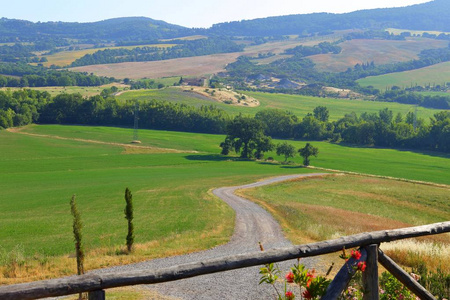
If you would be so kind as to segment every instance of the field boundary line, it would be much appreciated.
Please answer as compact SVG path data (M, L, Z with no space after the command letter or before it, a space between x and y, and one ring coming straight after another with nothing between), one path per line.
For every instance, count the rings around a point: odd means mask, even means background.
M346 171L312 166L308 166L307 168L311 169L327 171L332 172L345 174L352 175L356 175L369 177L385 179L393 180L411 183L419 184L450 189L450 185L431 182L415 180L411 179L402 178L389 176L372 174L362 173L350 171Z
M145 149L158 150L163 152L182 153L199 153L199 151L191 150L181 150L168 148L164 148L149 146L142 146L129 144L119 143L107 142L95 140L76 138L70 138L53 135L38 134L34 133L23 132L22 129L24 128L17 127L9 128L5 130L12 133L16 133L29 136L58 139L59 140L65 140L81 142L97 144L117 146L128 148Z

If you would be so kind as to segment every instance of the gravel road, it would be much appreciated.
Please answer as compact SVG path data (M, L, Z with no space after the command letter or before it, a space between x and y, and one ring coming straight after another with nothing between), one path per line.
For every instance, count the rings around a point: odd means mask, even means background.
M303 174L277 177L246 185L233 187L225 187L216 189L212 192L232 207L236 213L236 221L234 233L229 243L204 251L178 256L152 260L145 262L92 271L92 273L111 272L119 272L131 270L155 269L220 257L255 251L259 250L258 242L262 243L266 249L285 247L292 244L284 237L280 226L268 212L256 204L233 194L238 189L243 189L261 186L301 177L317 176L322 174ZM258 285L259 279L259 267L252 267L196 277L167 283L145 286L147 288L156 290L160 293L167 296L184 299L275 299L273 288L267 285ZM283 270L288 270L296 260L279 264ZM302 263L310 267L314 259L303 259Z

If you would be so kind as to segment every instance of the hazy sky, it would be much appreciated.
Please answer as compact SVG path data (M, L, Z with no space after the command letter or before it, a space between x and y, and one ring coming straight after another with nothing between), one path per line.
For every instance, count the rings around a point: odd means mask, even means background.
M40 1L34 0L0 0L1 7L0 12L0 17L23 19L33 21L65 21L92 22L116 17L137 16L143 16L189 27L208 27L215 23L272 16L318 12L328 12L339 13L371 8L396 7L427 2L431 0L219 0L103 0L44 0Z

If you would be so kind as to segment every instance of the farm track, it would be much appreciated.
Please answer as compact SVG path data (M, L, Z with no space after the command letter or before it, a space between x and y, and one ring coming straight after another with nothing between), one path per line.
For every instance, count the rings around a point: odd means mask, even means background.
M291 175L276 177L250 184L232 187L224 187L213 190L213 194L220 198L233 208L236 212L235 229L232 237L229 243L204 251L178 256L152 260L145 262L91 271L94 273L100 273L121 272L135 270L155 269L193 262L255 251L259 250L259 241L267 249L286 247L292 245L283 235L281 227L269 213L258 205L234 194L235 190L251 188L303 177L321 176L326 175L323 173ZM273 288L268 285L258 285L259 279L259 267L248 268L207 275L161 284L145 286L145 288L157 290L161 294L176 298L187 299L273 299L275 295ZM280 263L279 265L283 272L289 269L297 260ZM312 259L305 259L301 262L310 268L314 260Z
M76 138L70 138L53 135L49 135L39 134L24 132L21 129L23 128L9 128L5 130L13 133L17 133L30 136L48 138L56 139L61 140L67 140L80 142L97 144L118 146L126 148L141 149L150 150L154 153L199 153L198 151L190 150L182 150L166 148L162 148L149 146L145 146L129 144L120 143L106 142L95 140L84 139Z

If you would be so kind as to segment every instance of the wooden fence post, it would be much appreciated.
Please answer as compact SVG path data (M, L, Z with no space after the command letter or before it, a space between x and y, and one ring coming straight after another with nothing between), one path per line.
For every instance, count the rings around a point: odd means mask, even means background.
M95 290L97 291L92 291L88 293L88 300L105 300L105 291L103 290Z
M424 300L436 300L436 298L428 291L415 280L406 272L395 263L391 258L386 255L379 248L378 253L378 258L381 265L382 265L396 278L411 291L421 299Z
M379 287L378 264L378 247L375 243L371 245L363 247L367 251L366 268L363 274L363 287L364 293L363 300L379 300Z
M365 261L367 257L367 253L364 247L361 251L361 258L358 260L351 258L345 262L344 266L338 272L333 280L328 287L326 293L321 299L324 300L333 300L337 299L348 286L350 281L356 272L356 268L353 268L357 265L358 261Z

